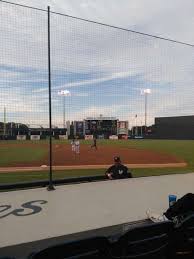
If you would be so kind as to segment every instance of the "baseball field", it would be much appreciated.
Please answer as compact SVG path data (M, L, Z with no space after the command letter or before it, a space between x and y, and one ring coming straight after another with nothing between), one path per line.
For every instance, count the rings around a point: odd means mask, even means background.
M112 164L112 160L115 155L120 156L123 163L127 165L132 171L134 177L178 173L194 172L194 158L193 154L194 148L194 141L190 140L144 140L97 140L98 150L90 149L91 141L82 140L80 146L80 154L76 154L71 151L70 141L66 140L57 141L53 140L53 160L54 170L53 179L69 177L75 177L93 175L99 175L104 174L106 168ZM0 183L11 183L27 181L42 180L48 178L48 158L49 154L48 149L48 141L4 141L0 143Z

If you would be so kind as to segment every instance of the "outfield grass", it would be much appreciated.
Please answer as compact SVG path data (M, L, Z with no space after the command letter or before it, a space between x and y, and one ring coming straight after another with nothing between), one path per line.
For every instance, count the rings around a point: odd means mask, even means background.
M142 149L146 149L173 155L182 159L187 162L188 166L184 168L162 168L140 169L133 169L132 172L134 177L140 177L145 176L166 174L185 173L194 171L194 140L127 140L129 141L121 140L99 140L97 145L111 145L132 148ZM49 141L39 141L29 142L34 144L33 147L27 148L24 146L20 148L16 146L9 149L9 143L17 143L21 144L21 141L11 141L5 142L8 146L0 146L0 166L4 166L11 163L18 162L37 161L46 155L49 150L45 147L36 146L37 144L44 143L45 145ZM43 180L48 179L48 173L44 171L38 172L30 172L0 173L0 183L9 183L28 181ZM70 170L60 171L54 172L53 178L55 179L84 176L93 175L100 175L104 174L104 169L97 169L93 170L89 169L83 170ZM55 140L53 144L65 143L69 143L69 141L61 141ZM81 144L87 145L91 144L91 141L81 141Z
M142 149L146 149L173 155L179 158L181 158L186 162L187 162L189 168L194 169L194 140L146 140L142 139L144 140L133 140L129 141L128 146L135 148ZM120 142L119 145L125 146L128 144Z
M179 157L183 159L188 163L190 167L194 168L194 140L151 140L141 139L139 140L98 140L98 145L111 145L125 147L140 149L146 149L169 154ZM4 141L0 142L2 144L6 144L6 146L0 146L0 166L5 165L10 162L25 161L37 161L41 158L45 156L48 151L49 145L47 147L48 141L43 140L39 141L19 141ZM53 140L53 144L70 144L70 140ZM92 141L85 140L81 140L81 145L90 145ZM34 145L30 148L25 146L26 142ZM9 144L20 144L19 146L9 147ZM40 144L45 144L45 146L40 146Z
M47 155L48 151L49 150L45 147L39 147L37 148L36 146L28 148L24 146L23 147L21 146L19 147L15 146L9 147L9 145L5 146L0 146L0 166L4 166L11 165L19 163L27 162L31 162L38 161Z

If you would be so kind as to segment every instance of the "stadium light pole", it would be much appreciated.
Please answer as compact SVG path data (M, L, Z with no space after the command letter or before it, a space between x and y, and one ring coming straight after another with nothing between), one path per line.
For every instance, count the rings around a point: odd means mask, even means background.
M142 125L142 120L141 123L141 138L143 136Z
M138 132L137 123L137 113L135 116L135 136L138 136Z
M6 107L4 107L4 124L3 131L4 137L5 139L6 131Z
M64 107L63 114L63 124L65 130L66 122L66 106L65 97L67 96L71 96L71 94L69 90L60 90L59 92L58 90L58 95L63 96L64 105L63 109Z
M135 125L135 117L133 118L132 116L132 125L131 130L132 136L134 136L136 132Z
M152 93L151 92L151 89L143 89L142 91L141 89L141 94L145 96L145 130L147 126L147 108L148 98L148 94Z

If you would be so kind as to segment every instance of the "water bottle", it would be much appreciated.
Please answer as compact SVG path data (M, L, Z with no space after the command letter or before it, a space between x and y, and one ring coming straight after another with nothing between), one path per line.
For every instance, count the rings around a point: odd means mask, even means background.
M175 195L170 195L168 196L169 200L169 207L173 206L177 199L177 196Z

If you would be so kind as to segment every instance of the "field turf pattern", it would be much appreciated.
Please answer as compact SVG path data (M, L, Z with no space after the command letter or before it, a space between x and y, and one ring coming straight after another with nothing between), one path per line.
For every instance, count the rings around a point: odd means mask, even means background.
M97 145L118 145L118 146L152 150L174 155L174 156L182 158L186 163L187 161L188 166L184 168L162 168L140 169L133 169L132 172L134 177L138 177L155 175L170 174L193 172L194 170L194 140L144 140L99 140ZM26 148L25 145L19 148L16 146L9 149L9 143L17 143L21 144L23 143L27 143L27 141L1 141L1 143L7 145L0 145L0 166L4 166L11 161L15 162L30 161L38 161L41 157L46 155L48 151L48 145L40 146L36 145L41 143L48 144L48 141L32 141L29 143L34 143L34 148ZM48 179L48 172L44 171L38 172L24 172L4 173L0 173L0 184L7 183L24 182L28 181L43 180ZM55 171L53 175L54 179L84 176L93 175L99 175L104 174L104 169L97 169L93 170L89 169L78 169L80 170L75 170ZM54 140L53 144L69 143L69 141L60 141ZM81 144L90 145L92 141L81 141Z

